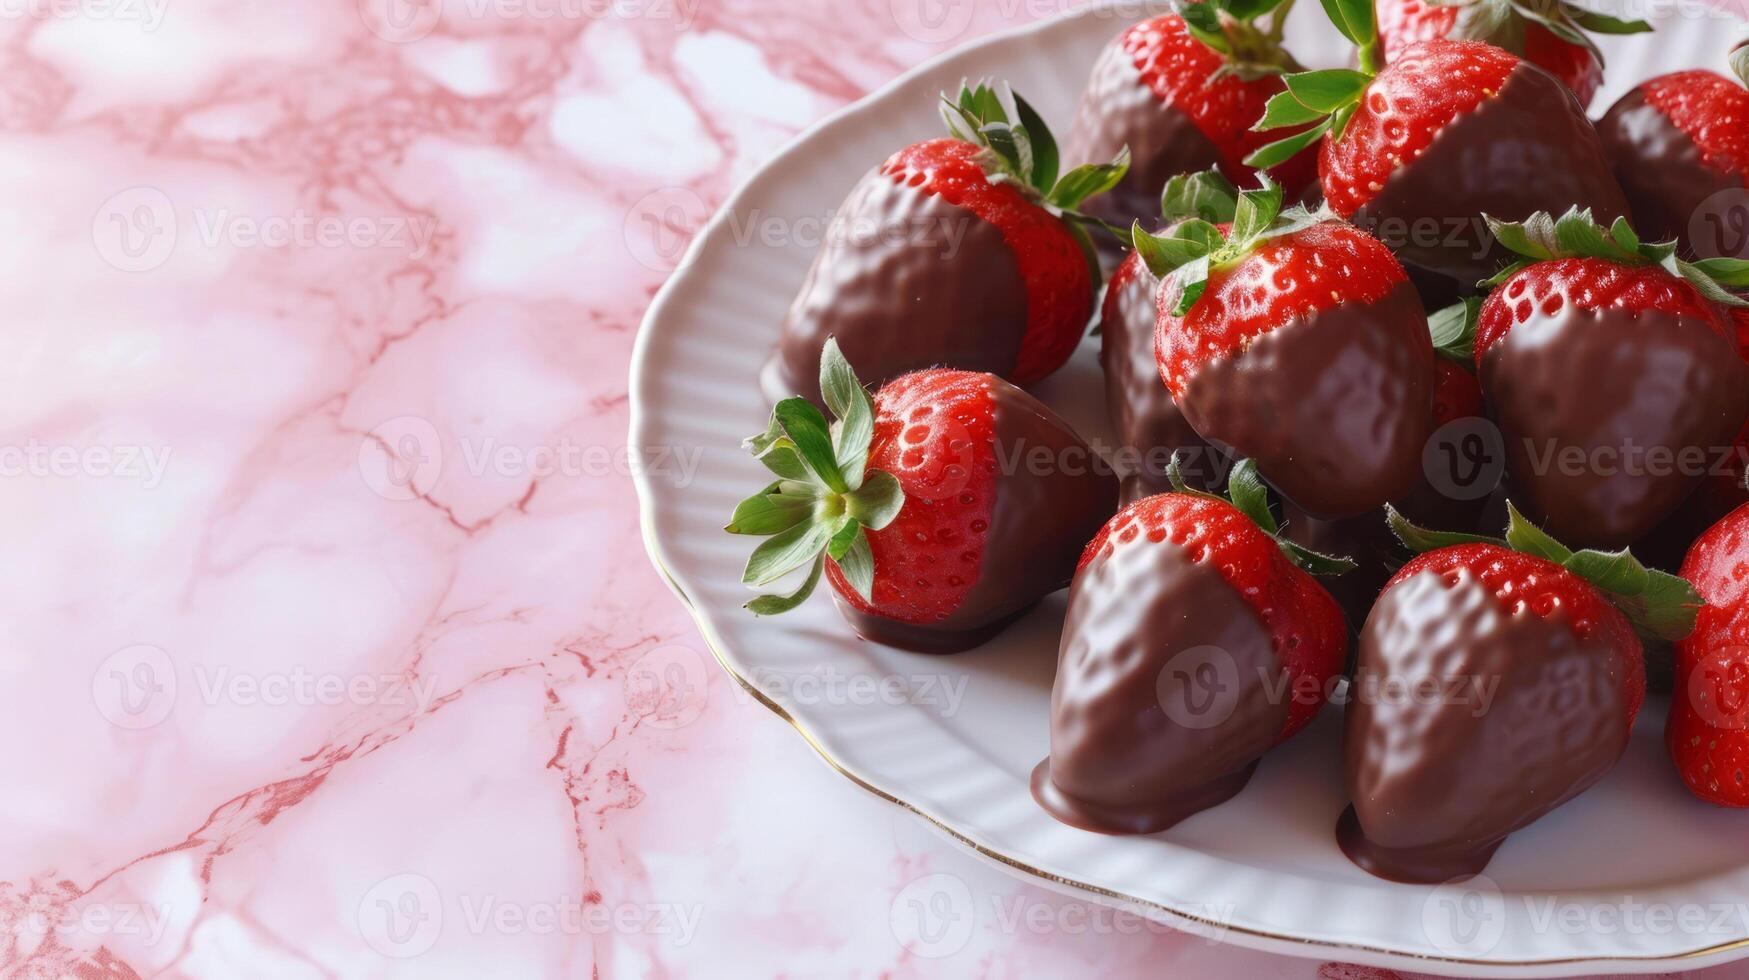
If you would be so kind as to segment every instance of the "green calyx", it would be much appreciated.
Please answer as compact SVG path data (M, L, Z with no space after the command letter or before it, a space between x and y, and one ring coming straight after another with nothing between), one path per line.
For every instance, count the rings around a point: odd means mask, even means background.
M1301 126L1300 132L1255 150L1245 161L1248 166L1263 169L1281 164L1318 142L1327 134L1339 140L1359 106L1365 90L1380 69L1378 28L1372 0L1321 0L1327 15L1338 31L1357 48L1360 70L1330 69L1288 74L1282 79L1287 89L1271 98L1263 115L1251 129L1256 132Z
M1286 19L1296 0L1195 0L1178 5L1178 11L1190 34L1206 46L1223 56L1223 65L1209 81L1232 74L1247 81L1266 76L1299 71L1303 69L1282 46Z
M1205 291L1210 272L1247 255L1263 241L1306 228L1328 218L1298 206L1283 213L1283 189L1265 175L1259 174L1260 188L1237 193L1230 234L1225 234L1207 217L1186 217L1160 236L1149 234L1138 221L1130 231L1133 245L1151 271L1176 293L1175 315L1182 316L1188 313ZM1174 193L1171 184L1167 190L1168 198ZM1198 193L1185 189L1184 194Z
M742 576L743 583L759 590L802 568L810 568L803 585L789 595L761 595L745 606L759 616L784 613L804 601L817 585L827 560L834 562L846 580L865 601L871 601L875 566L866 531L883 529L897 517L906 499L895 476L866 467L874 430L874 405L832 338L822 351L820 385L825 402L838 420L829 425L817 407L799 396L785 399L774 408L769 428L742 444L778 479L737 505L726 532L768 538L753 551Z
M1280 526L1271 510L1268 489L1253 460L1245 459L1236 463L1228 477L1228 496L1225 497L1190 487L1183 477L1179 457L1175 454L1167 469L1167 475L1176 493L1229 503L1250 519L1266 534L1274 540L1289 560L1302 569L1315 575L1334 576L1353 571L1358 565L1351 559L1326 555L1305 548L1283 537Z
M1127 146L1111 163L1082 165L1060 176L1061 162L1057 143L1042 117L1005 83L963 83L957 98L942 94L941 114L952 137L983 148L987 169L994 179L1016 185L1059 214L1071 217L1085 200L1114 188L1128 172L1130 156Z
M1618 218L1607 230L1596 223L1590 210L1574 207L1557 219L1542 211L1521 222L1505 222L1483 215L1494 236L1504 247L1523 258L1481 285L1489 288L1500 285L1522 269L1537 262L1571 258L1596 258L1627 265L1655 265L1688 282L1710 301L1727 306L1749 309L1749 302L1733 294L1730 290L1749 288L1749 259L1719 258L1690 263L1677 257L1677 242L1643 243L1625 218Z
M1525 51L1525 26L1533 22L1567 43L1586 48L1603 66L1603 55L1590 34L1626 35L1653 31L1652 25L1645 21L1621 19L1592 11L1566 0L1433 0L1435 5L1458 8L1459 13L1449 37L1453 39L1482 40L1521 54Z
M1216 168L1196 173L1176 175L1169 179L1162 192L1161 213L1168 225L1181 220L1196 219L1215 224L1234 222L1241 192Z
M1458 303L1435 312L1428 317L1429 326L1435 352L1440 356L1473 368L1475 340L1483 300L1479 298L1466 298Z
M1705 603L1692 584L1677 576L1646 568L1630 551L1570 550L1527 519L1509 502L1509 522L1503 538L1428 530L1415 526L1393 507L1387 507L1387 519L1393 532L1410 552L1420 553L1469 544L1488 544L1538 557L1562 567L1591 584L1626 616L1642 638L1655 642L1677 642L1693 633L1698 613Z

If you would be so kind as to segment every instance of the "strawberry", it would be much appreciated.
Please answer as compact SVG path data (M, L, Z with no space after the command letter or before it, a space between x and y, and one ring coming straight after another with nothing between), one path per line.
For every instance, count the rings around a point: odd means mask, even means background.
M821 250L783 324L781 339L762 376L762 386L771 400L797 390L820 405L815 384L823 342L835 335L849 358L878 383L924 367L941 366L993 373L1022 386L1041 380L1062 366L1086 331L1100 282L1091 244L1072 209L1122 178L1128 162L1078 168L1058 179L1058 151L1048 128L1031 107L1004 86L964 87L956 101L943 100L943 114L954 137L919 143L899 151L861 182L838 211Z
M1580 211L1570 211L1557 221L1542 213L1519 225L1489 220L1498 240L1524 258L1490 282L1495 288L1481 309L1476 341L1477 366L1493 417L1505 438L1509 478L1533 517L1547 521L1552 532L1590 547L1624 547L1640 539L1678 508L1704 477L1709 462L1728 447L1749 415L1749 375L1718 302L1740 303L1720 286L1749 281L1749 264L1726 259L1691 265L1674 257L1675 244L1645 245L1622 218L1606 230Z
M778 402L768 429L745 444L778 479L739 505L726 531L769 538L751 554L742 582L759 589L807 567L806 581L791 595L762 595L746 605L758 616L782 613L805 601L825 573L852 628L865 638L920 652L953 653L985 642L1047 594L1067 587L1084 544L1116 508L1117 483L1092 450L1054 413L1023 391L990 374L944 369L919 371L891 381L870 400L834 340L827 339L821 358L820 391L839 420L830 426L814 404L797 396Z
M1244 163L1245 157L1269 140L1249 131L1271 97L1282 91L1281 73L1301 69L1280 44L1283 0L1205 0L1183 8L1183 16L1171 13L1138 23L1115 38L1100 56L1079 105L1067 151L1070 160L1104 160L1127 146L1132 154L1132 170L1111 192L1088 206L1089 213L1126 228L1136 220L1152 221L1160 187L1171 177L1218 167L1229 179L1250 184L1256 171ZM1307 152L1272 167L1271 174L1295 197L1314 183L1316 159ZM1259 20L1274 13L1268 28Z
M1571 89L1583 107L1589 105L1603 79L1603 57L1585 31L1612 34L1631 34L1652 30L1645 21L1623 21L1563 1L1514 2L1510 0L1470 0L1439 4L1430 0L1378 0L1379 37L1382 57L1389 62L1414 43L1430 39L1481 40L1513 52L1555 76Z
M1188 220L1163 239L1134 228L1136 246L1154 273L1167 278L1161 288L1155 350L1162 378L1185 417L1202 437L1231 455L1254 458L1265 478L1301 509L1324 520L1364 515L1413 488L1431 421L1434 361L1425 314L1402 268L1381 243L1351 226L1297 209L1281 216L1282 190L1262 177L1263 189L1242 193L1230 236L1202 220Z
M1653 567L1673 571L1680 568L1694 542L1720 520L1738 508L1749 503L1749 488L1744 484L1749 477L1749 420L1731 445L1723 452L1711 454L1702 483L1685 502L1660 525L1633 547Z
M1273 99L1257 128L1317 125L1254 153L1249 162L1263 166L1296 153L1320 138L1320 182L1331 209L1388 243L1406 265L1452 280L1465 290L1497 270L1503 257L1477 216L1485 213L1519 221L1538 211L1558 212L1576 204L1612 219L1626 214L1626 205L1597 135L1572 92L1545 71L1500 48L1478 41L1427 40L1409 46L1381 71L1369 0L1328 0L1339 15L1338 28L1359 46L1361 69L1319 71L1286 76L1287 91Z
M1640 85L1621 98L1598 123L1598 130L1641 231L1656 238L1681 240L1691 255L1749 257L1749 228L1744 227L1743 208L1749 196L1749 88L1713 71L1697 69L1659 76ZM1744 82L1749 84L1749 48L1741 49L1733 62ZM1720 207L1716 202L1721 194L1731 207Z
M1105 379L1108 413L1129 465L1122 468L1124 502L1172 489L1164 464L1177 458L1190 484L1213 491L1224 482L1226 465L1222 455L1201 438L1185 419L1162 382L1155 354L1155 331L1158 314L1157 297L1160 282L1137 252L1132 251L1110 278L1100 323L1100 357ZM1167 224L1162 235L1182 221L1196 217L1229 231L1239 192L1216 171L1212 171L1171 178L1162 197L1161 210Z
M1693 793L1705 801L1727 807L1749 807L1749 508L1748 504L1729 514L1696 542L1682 566L1682 577L1691 583L1708 605L1699 612L1695 632L1677 644L1676 681L1665 741L1678 772Z
M1302 729L1318 711L1343 663L1348 639L1338 604L1305 569L1338 573L1346 564L1281 542L1256 468L1247 460L1233 469L1231 501L1188 489L1146 498L1126 507L1088 544L1073 581L1052 697L1050 757L1033 772L1034 797L1057 820L1112 835L1156 833L1239 792L1264 753Z
M1675 640L1690 633L1700 600L1686 581L1646 569L1628 553L1572 552L1512 510L1505 539L1423 531L1392 511L1391 524L1409 550L1421 553L1388 582L1363 629L1344 731L1344 777L1352 804L1338 823L1338 841L1355 864L1376 875L1399 881L1435 883L1482 872L1503 840L1586 790L1608 773L1624 752L1646 692L1641 636Z

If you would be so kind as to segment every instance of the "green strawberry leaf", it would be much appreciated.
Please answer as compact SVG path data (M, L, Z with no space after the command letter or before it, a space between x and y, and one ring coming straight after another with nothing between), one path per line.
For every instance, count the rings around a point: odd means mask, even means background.
M1218 170L1211 169L1197 173L1177 175L1168 180L1162 194L1162 216L1168 223L1191 217L1213 224L1234 221L1239 192Z
M1272 537L1278 534L1279 526L1270 509L1269 492L1254 460L1244 458L1234 466L1229 476L1228 493L1232 504Z
M758 616L768 616L781 614L798 606L810 596L817 586L823 569L824 555L815 558L810 573L802 585L794 592L788 595L764 595L748 602L743 607Z
M1377 67L1378 28L1372 0L1322 0L1326 14L1342 35L1358 48L1360 67L1369 74L1376 74Z
M774 417L793 444L795 451L820 482L836 493L846 493L849 487L839 467L828 424L818 408L804 398L792 397L779 402L774 409Z
M742 535L769 536L787 530L808 517L813 509L813 500L809 497L788 495L781 492L782 481L772 483L764 490L742 501L736 508L730 522L724 529L728 533Z
M1469 544L1488 544L1506 548L1506 542L1499 538L1466 533L1437 531L1419 527L1410 521L1393 506L1387 504L1386 517L1388 526L1401 543L1412 553L1419 554Z
M745 567L742 578L742 583L757 588L766 586L805 565L823 551L837 530L832 522L807 521L796 525L769 538L760 544L751 555Z
M1749 40L1738 45L1729 56L1729 62L1734 73L1743 81L1745 85L1749 85Z
M1541 211L1520 222L1506 222L1483 215L1496 239L1507 249L1525 257L1482 285L1492 287L1502 283L1530 263L1563 258L1593 258L1634 266L1656 265L1681 278L1714 303L1736 307L1749 307L1749 302L1731 293L1731 288L1749 286L1749 262L1737 259L1719 259L1690 263L1677 257L1677 242L1644 243L1625 218L1616 220L1607 231L1596 223L1590 210L1574 207L1557 219Z
M903 506L905 498L897 478L886 471L873 471L866 476L862 486L845 497L847 514L864 527L877 531L884 529L897 517Z
M1046 200L1063 211L1075 211L1088 199L1107 192L1117 186L1127 174L1131 163L1130 151L1126 145L1112 163L1081 165L1062 177L1047 193Z
M1016 92L1013 96L1020 127L1026 132L1031 145L1032 159L1031 180L1034 187L1043 190L1048 190L1057 184L1061 164L1058 145L1049 127L1033 107Z
M1539 557L1554 563L1564 565L1574 553L1529 520L1509 501L1509 523L1505 535L1508 546L1517 551Z
M836 461L851 491L859 485L873 434L874 416L872 401L860 384L834 339L829 338L822 351L821 376L823 400L837 418L830 430Z
M1428 319L1433 345L1437 354L1450 360L1467 365L1473 365L1475 338L1482 303L1482 299L1472 297L1433 313Z
M1733 288L1749 288L1749 260L1726 257L1700 260L1692 264L1697 270L1721 285Z
M865 602L871 602L875 571L872 551L865 532L859 528L849 548L835 562L844 578Z
M1224 239L1216 226L1200 219L1189 219L1173 227L1166 235L1156 236L1147 232L1138 220L1133 227L1131 238L1136 250L1155 277L1164 278L1179 268L1211 254L1224 245Z
M1244 163L1248 166L1259 169L1268 169L1286 162L1322 139L1333 128L1334 120L1326 117L1323 122L1309 129L1261 147L1245 158ZM1298 123L1276 123L1272 125L1263 125L1272 119L1280 117L1267 114L1259 124L1260 130L1285 125L1293 125ZM1277 99L1284 97L1278 94Z
M1272 226L1281 212L1284 197L1282 188L1266 175L1259 173L1260 189L1241 192L1237 206L1230 240L1246 246L1254 242Z
M1328 69L1301 73L1284 76L1288 94L1302 106L1321 116L1358 102L1373 77L1363 72L1346 69Z

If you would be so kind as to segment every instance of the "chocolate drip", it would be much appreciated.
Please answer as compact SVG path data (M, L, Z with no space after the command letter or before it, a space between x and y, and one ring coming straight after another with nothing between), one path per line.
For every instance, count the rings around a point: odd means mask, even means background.
M1051 713L1051 754L1033 773L1034 798L1058 820L1083 829L1115 834L1144 834L1164 830L1190 815L1228 799L1242 788L1262 754L1275 744L1287 721L1290 691L1268 631L1258 615L1215 569L1191 561L1179 545L1140 538L1115 542L1111 554L1096 556L1075 579L1062 639Z
M1459 293L1511 262L1509 254L1494 240L1479 215L1517 222L1540 210L1559 215L1572 206L1589 207L1605 226L1628 211L1595 130L1570 89L1547 72L1525 61L1514 70L1496 95L1446 127L1417 158L1393 172L1377 195L1353 215L1353 222L1386 242L1403 262L1456 280Z
M937 366L1007 375L1014 369L1027 323L1026 291L1017 260L999 230L970 211L920 189L873 172L849 195L784 322L780 343L760 377L764 395L773 402L797 393L818 402L819 357L825 340L835 335L844 354L865 383L876 386L908 372Z
M958 608L941 621L915 625L865 614L839 601L839 609L860 636L875 642L923 653L955 653L981 645L1021 616L1045 596L1069 586L1085 546L1116 511L1118 484L1108 467L1060 417L1023 390L1000 380L993 382L997 474L989 528L977 578Z
M1489 348L1482 359L1481 376L1494 419L1505 435L1508 467L1517 505L1567 544L1577 547L1625 548L1650 532L1683 502L1700 482L1714 450L1731 446L1749 411L1749 372L1729 341L1701 322L1656 311L1585 311L1568 304L1557 315L1536 314ZM1656 466L1651 454L1670 454Z
M1264 478L1311 515L1328 520L1360 516L1408 493L1420 478L1423 450L1431 431L1435 368L1425 317L1413 286L1403 281L1377 303L1341 305L1288 324L1255 339L1243 353L1205 364L1190 380L1179 406L1198 433L1231 455L1255 459Z
M1438 574L1426 571L1401 582L1381 596L1362 632L1360 657L1344 727L1345 780L1353 805L1338 827L1338 841L1354 863L1377 876L1399 881L1435 883L1481 872L1507 835L1532 823L1593 785L1611 769L1626 749L1629 734L1627 666L1601 632L1580 639L1560 612L1547 619L1528 611L1510 614L1491 590L1466 572L1451 586ZM1392 692L1418 689L1432 697Z
M1644 90L1638 87L1619 100L1598 123L1597 130L1630 207L1638 234L1646 241L1681 240L1688 255L1694 253L1689 234L1692 218L1701 212L1703 203L1714 194L1729 189L1744 190L1744 177L1722 172L1707 165L1700 149L1659 110L1647 102Z

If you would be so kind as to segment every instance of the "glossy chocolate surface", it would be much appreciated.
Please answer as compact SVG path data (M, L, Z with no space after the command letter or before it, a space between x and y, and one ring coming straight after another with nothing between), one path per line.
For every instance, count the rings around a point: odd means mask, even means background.
M1189 381L1179 406L1199 434L1231 455L1255 459L1263 476L1304 511L1325 521L1358 517L1410 492L1421 475L1423 450L1430 434L1435 375L1434 357L1420 302L1413 287L1404 281L1375 304L1345 304L1296 321L1256 338L1242 354L1205 363Z
M826 339L835 336L845 356L865 384L876 386L911 371L940 366L1006 375L1014 369L1027 323L1026 291L1017 260L998 229L969 211L917 188L871 172L848 197L785 320L778 347L761 376L762 391L771 403L797 393L818 402L819 356Z
M1636 230L1645 241L1679 240L1688 246L1691 222L1709 196L1726 189L1744 189L1744 178L1715 170L1705 163L1701 150L1659 110L1648 103L1643 90L1636 88L1616 103L1596 126L1632 213Z
M1058 820L1080 828L1114 834L1142 834L1160 831L1239 792L1261 755L1274 744L1285 726L1290 707L1279 661L1261 618L1214 568L1192 562L1179 545L1139 538L1115 544L1110 556L1098 556L1075 578L1062 640L1051 711L1051 755L1033 774L1034 798Z
M1514 503L1570 547L1618 548L1632 545L1670 515L1698 485L1715 453L1731 446L1749 410L1749 373L1732 344L1701 322L1657 312L1583 311L1568 305L1554 316L1540 315L1517 325L1483 355L1480 375L1492 414L1504 435Z
M1526 611L1513 616L1483 583L1463 572L1452 587L1438 573L1424 572L1401 582L1381 596L1362 632L1355 685L1345 717L1344 750L1345 780L1353 807L1337 830L1339 843L1354 862L1374 875L1400 881L1436 883L1481 872L1502 840L1597 783L1624 753L1629 737L1626 667L1601 633L1581 640L1563 619L1545 619ZM1392 693L1420 687L1434 696Z
M1225 458L1198 435L1178 409L1162 379L1155 354L1156 294L1159 281L1133 253L1111 280L1101 323L1101 362L1104 372L1108 413L1123 450L1122 497L1124 503L1174 489L1164 473L1174 451L1181 451L1181 469L1189 485L1213 490L1223 482L1226 466Z
M1221 151L1184 112L1161 101L1143 80L1132 59L1116 41L1100 55L1080 102L1063 157L1068 165L1110 161L1127 145L1131 152L1131 170L1114 190L1085 202L1084 212L1127 229L1138 219L1150 227L1161 218L1161 193L1169 177L1202 171L1222 163ZM1106 234L1094 236L1107 260L1115 264L1122 251Z
M981 645L1047 595L1069 586L1084 548L1117 509L1118 481L1066 422L1026 392L999 379L993 383L997 471L994 499L979 575L958 608L941 621L914 625L859 612L840 601L838 607L861 637L891 646L926 653L954 653Z
M1454 279L1458 290L1490 277L1511 259L1493 239L1480 215L1515 221L1541 210L1559 215L1574 205L1589 207L1604 225L1627 213L1626 203L1596 133L1572 92L1545 70L1521 62L1496 95L1443 129L1421 155L1392 173L1376 196L1354 214L1352 221L1387 243L1403 262Z

